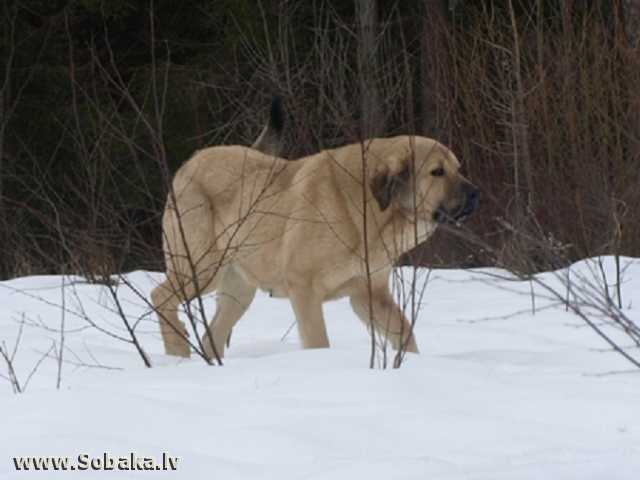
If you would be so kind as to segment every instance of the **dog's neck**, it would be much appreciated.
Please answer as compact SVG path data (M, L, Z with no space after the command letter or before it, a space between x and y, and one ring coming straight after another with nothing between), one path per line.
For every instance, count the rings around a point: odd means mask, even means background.
M381 226L379 232L382 242L381 250L391 262L395 262L403 254L408 252L414 248L419 244L427 240L433 233L437 227L437 223L426 219L415 219L415 212L408 212L397 205L380 217L377 224Z

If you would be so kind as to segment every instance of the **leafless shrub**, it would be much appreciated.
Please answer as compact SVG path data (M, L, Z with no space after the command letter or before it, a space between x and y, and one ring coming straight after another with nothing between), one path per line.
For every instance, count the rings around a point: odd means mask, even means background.
M514 268L513 264L500 262L501 252L492 247L488 242L467 228L456 228L446 227L449 234L465 237L466 240L494 255L494 265L505 270L507 275L484 273L490 277L495 275L504 280L528 281L536 291L535 296L548 299L555 305L564 305L565 309L578 317L617 353L636 367L640 366L640 325L621 308L612 294L611 284L601 256L582 261L587 268L586 272L578 269L566 268L558 268L544 274L535 274L530 273L541 260L537 257L529 260L529 264L519 264L519 268ZM520 237L518 241L533 246L546 264L558 263L562 265L567 265L566 253L568 249L558 243L553 237L547 236L542 232L518 231L512 225L505 223L504 228L508 229L512 235ZM624 270L617 267L616 257L612 257L614 261L614 291L619 295ZM621 339L626 339L634 346L629 348L621 344Z
M537 272L551 266L527 261L537 255L535 245L519 244L528 235L514 235L503 227L498 219L504 219L522 233L536 230L538 224L568 248L567 261L606 253L633 254L635 248L631 239L640 226L637 218L625 211L625 206L638 203L638 171L635 166L638 156L637 120L632 106L638 101L634 86L640 71L634 44L628 41L622 17L608 16L606 9L593 4L585 8L566 4L543 8L543 1L526 4L485 2L469 6L465 23L458 27L441 29L441 50L433 53L447 68L438 69L437 111L449 112L440 129L449 132L453 148L466 164L471 178L483 191L482 213L472 220L474 227L495 248L501 250L501 262L521 266L527 263ZM476 252L475 264L490 264L493 256ZM435 259L437 249L424 260Z
M0 354L6 366L7 375L0 374L0 378L7 380L11 385L13 392L17 394L25 392L28 386L30 381L39 368L42 363L54 348L54 345L37 360L23 381L16 371L16 356L19 349L25 323L24 318L22 318L19 324L19 328L11 352L3 340L0 344Z

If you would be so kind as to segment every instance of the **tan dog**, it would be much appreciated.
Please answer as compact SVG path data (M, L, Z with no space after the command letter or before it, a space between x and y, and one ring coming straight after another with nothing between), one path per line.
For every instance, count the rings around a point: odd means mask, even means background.
M217 310L210 326L217 353L222 356L227 335L252 302L257 288L267 291L273 296L290 298L304 348L328 347L329 343L322 313L322 302L348 296L354 311L367 326L370 322L366 256L371 274L371 303L375 328L397 349L403 346L409 351L418 351L410 325L389 292L389 275L397 257L431 235L439 222L462 220L475 209L478 190L459 173L460 164L451 151L434 140L421 137L400 136L386 139L377 139L326 151L292 162L240 146L221 146L198 151L176 174L173 183L176 202L169 199L163 220L167 280L152 292L153 303L160 317L161 334L168 354L186 356L190 354L185 327L176 314L179 304L205 293L217 291ZM214 354L206 334L202 341L207 355Z

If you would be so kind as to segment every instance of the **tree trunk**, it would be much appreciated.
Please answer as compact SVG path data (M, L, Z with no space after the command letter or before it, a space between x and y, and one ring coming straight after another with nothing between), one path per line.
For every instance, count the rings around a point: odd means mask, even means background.
M421 39L420 78L420 106L421 128L423 134L430 137L439 138L439 130L442 126L438 108L439 85L437 68L440 62L445 61L443 53L444 46L442 29L446 16L446 0L423 0L423 13Z
M380 102L380 96L376 78L379 69L377 54L379 38L377 7L377 0L356 0L356 7L358 26L359 43L358 48L358 59L361 106L361 113L360 132L363 139L380 136L384 130L384 119L382 106Z

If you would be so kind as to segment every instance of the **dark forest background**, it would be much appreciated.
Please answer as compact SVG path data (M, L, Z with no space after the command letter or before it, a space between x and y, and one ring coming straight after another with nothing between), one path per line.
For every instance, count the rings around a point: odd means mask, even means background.
M0 278L39 273L74 272L96 279L124 269L162 269L160 219L171 174L198 148L219 144L252 144L266 121L271 96L281 95L287 114L285 155L289 159L372 136L412 133L434 137L452 148L462 162L467 176L482 189L482 206L467 227L492 248L488 249L442 230L429 244L401 260L436 266L521 265L540 270L584 257L607 253L640 256L640 60L638 54L638 18L635 1L311 0L147 0L0 0Z

